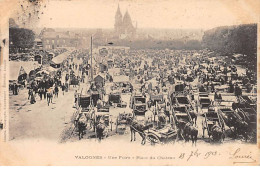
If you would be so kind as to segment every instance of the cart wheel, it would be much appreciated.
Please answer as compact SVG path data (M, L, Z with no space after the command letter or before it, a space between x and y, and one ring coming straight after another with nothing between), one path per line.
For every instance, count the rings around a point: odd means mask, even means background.
M152 145L156 144L160 144L161 143L159 137L154 134L151 134L151 133L147 135L147 139L151 142Z

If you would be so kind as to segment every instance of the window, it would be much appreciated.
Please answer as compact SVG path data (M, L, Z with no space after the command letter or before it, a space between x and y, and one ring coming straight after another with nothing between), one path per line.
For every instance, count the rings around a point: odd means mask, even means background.
M52 44L54 44L54 40L52 40Z
M65 40L63 40L63 43L65 43Z
M49 44L49 40L46 40L46 43Z
M59 44L59 40L57 40L57 44Z

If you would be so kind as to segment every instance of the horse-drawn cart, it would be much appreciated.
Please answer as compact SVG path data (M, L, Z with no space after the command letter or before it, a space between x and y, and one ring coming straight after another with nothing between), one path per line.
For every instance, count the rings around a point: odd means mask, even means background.
M177 131L170 127L164 127L164 128L157 130L159 129L152 128L148 130L147 129L146 137L148 141L152 144L162 143L160 144L168 143L176 139L177 137Z
M103 108L98 108L94 115L95 122L94 123L96 128L98 124L102 121L102 124L103 122L106 128L110 127L111 132L112 130L112 123L113 123L111 118L112 114L111 116L109 112L109 107L101 107Z
M233 108L227 107L220 107L218 110L218 112L221 118L224 122L226 126L230 128L235 137L241 135L247 140L249 136L248 133L249 129L250 131L250 127L249 124L235 111L231 109Z
M213 138L213 140L218 141L221 139L221 136L224 136L224 132L225 128L223 120L220 117L219 113L216 111L215 110L213 106L211 106L208 108L208 112L206 112L202 115L204 118L203 122L202 120L203 139L204 137L205 131L206 129L209 137L212 136Z
M115 92L117 93L110 93L109 96L109 101L110 105L115 105L113 106L118 107L125 108L127 105L127 103L123 101L122 100L121 93L119 92Z
M134 109L133 110L134 115L140 116L138 115L144 116L147 109L146 102L146 97L140 94L134 93L131 97L130 104L130 108Z
M187 123L192 121L189 111L188 112L187 107L183 106L176 106L174 107L173 108L173 116L176 124L178 124L179 121L182 121Z
M127 113L123 112L125 113L119 113L119 114L116 120L116 133L118 133L118 131L125 131L126 127L126 125L130 124L130 118L131 118L133 114L129 113Z
M211 99L209 98L209 94L206 92L200 92L198 98L200 105L201 109L208 108L209 107L211 103Z

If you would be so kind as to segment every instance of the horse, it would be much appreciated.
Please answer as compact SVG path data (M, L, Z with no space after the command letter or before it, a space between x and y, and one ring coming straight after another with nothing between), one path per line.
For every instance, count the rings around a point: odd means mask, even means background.
M184 140L183 133L184 129L186 124L187 124L187 122L183 120L179 120L176 122L176 126L178 129L178 137L180 137L181 136Z
M184 136L185 142L189 142L190 137L192 141L192 145L196 145L198 133L198 128L194 126L193 126L192 122L188 122L188 124L187 122L183 130L183 134Z
M83 138L84 133L86 129L87 125L88 118L87 118L86 114L82 114L82 112L79 116L78 120L77 121L77 126L79 134L79 141L82 137Z
M224 142L224 140L225 136L220 126L215 124L216 125L213 125L211 129L212 135L212 140L215 142L220 142L222 138Z
M53 90L52 89L48 89L47 92L47 102L49 107L49 103L51 102L52 104L53 94Z
M158 127L159 129L164 127L165 126L167 121L166 117L167 117L164 112L161 111L158 115Z
M150 126L148 125L147 127L143 122L136 120L137 119L133 117L130 123L131 140L132 143L133 139L133 135L134 137L134 141L136 141L135 133L138 132L139 134L142 138L141 144L144 145L146 142L146 134L143 132L148 129L149 129Z
M101 118L103 117L99 117L97 118L96 127L96 135L100 142L102 138L104 136L104 132L106 128L105 121Z

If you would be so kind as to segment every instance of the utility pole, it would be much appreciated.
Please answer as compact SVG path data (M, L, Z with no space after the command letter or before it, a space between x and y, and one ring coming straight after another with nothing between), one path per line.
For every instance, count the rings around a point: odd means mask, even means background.
M93 81L93 70L92 57L93 57L92 54L92 40L93 40L91 35L91 81Z

